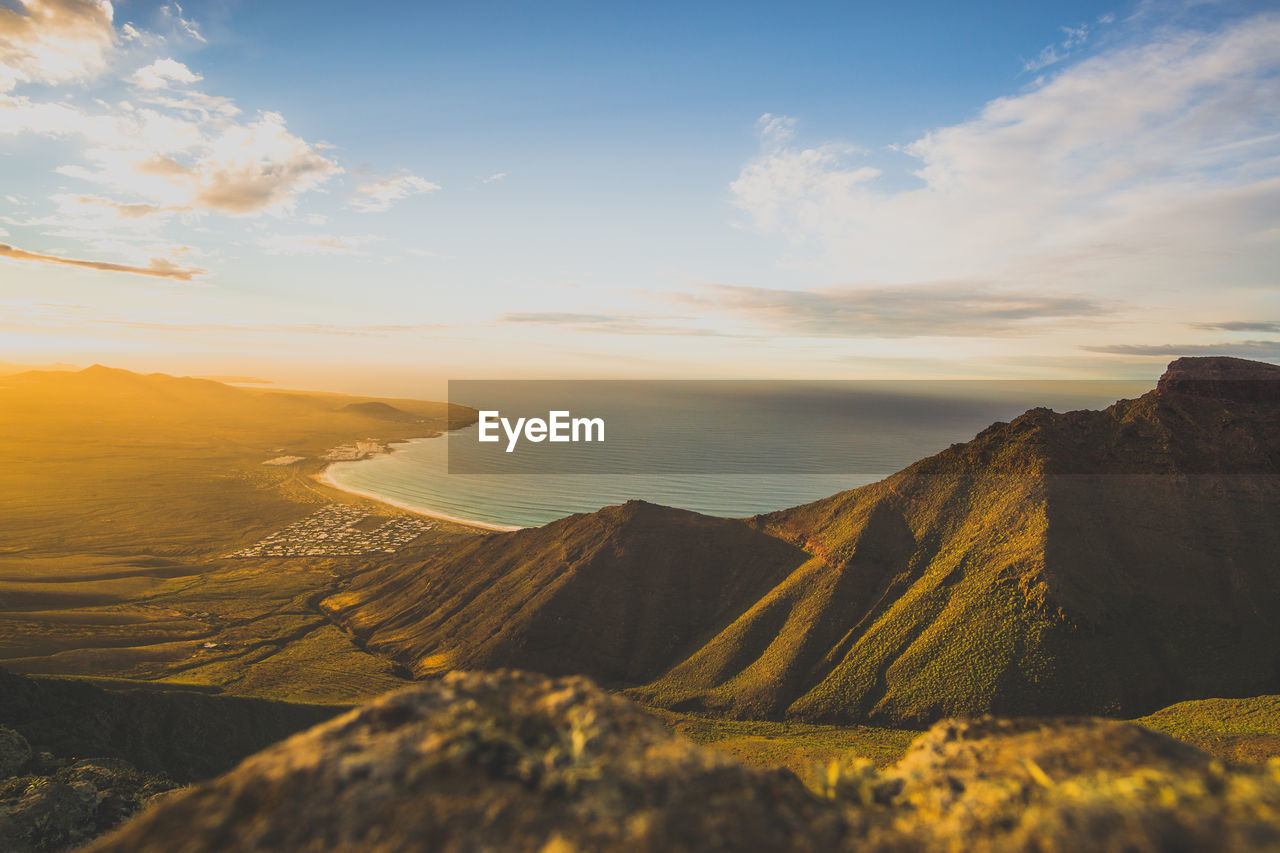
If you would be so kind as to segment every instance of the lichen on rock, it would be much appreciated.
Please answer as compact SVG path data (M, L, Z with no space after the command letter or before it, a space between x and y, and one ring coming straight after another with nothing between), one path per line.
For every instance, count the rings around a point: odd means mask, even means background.
M824 850L838 847L849 831L840 806L813 796L790 771L758 771L670 734L659 721L624 699L605 693L582 677L554 678L502 671L494 674L456 674L391 695L259 753L228 774L170 799L90 849L97 851L206 851L360 850L364 851L445 850L641 849L645 850L764 849Z
M172 796L89 848L92 853L236 853L240 851L575 851L991 851L1162 851L1280 848L1280 766L1227 767L1199 750L1134 724L1089 718L944 720L919 738L898 764L881 772L852 756L833 765L810 790L790 771L753 769L673 734L641 708L578 677L557 678L508 671L493 673L457 673L389 695L255 755L228 774Z

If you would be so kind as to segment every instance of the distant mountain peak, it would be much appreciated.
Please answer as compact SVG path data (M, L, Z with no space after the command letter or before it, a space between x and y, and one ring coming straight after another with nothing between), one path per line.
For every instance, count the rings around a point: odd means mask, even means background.
M96 363L79 371L80 375L90 376L113 376L136 375L131 372L121 368L114 368L98 363Z
M348 404L342 408L343 412L357 414L379 420L402 422L416 422L422 419L418 416L381 401L368 401Z

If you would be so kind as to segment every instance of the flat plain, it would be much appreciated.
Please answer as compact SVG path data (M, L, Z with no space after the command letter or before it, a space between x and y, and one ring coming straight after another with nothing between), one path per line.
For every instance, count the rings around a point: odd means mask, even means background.
M229 693L316 703L356 702L404 683L393 664L363 652L351 638L323 618L313 603L343 580L391 554L235 558L227 556L334 505L355 509L380 525L407 514L324 486L313 479L329 449L369 439L385 442L430 435L471 417L469 410L431 403L234 387L207 380L148 375L95 366L82 371L42 371L0 376L0 521L0 665L15 672L199 686ZM410 545L468 535L456 525L433 521ZM289 466L263 464L286 454L303 458Z

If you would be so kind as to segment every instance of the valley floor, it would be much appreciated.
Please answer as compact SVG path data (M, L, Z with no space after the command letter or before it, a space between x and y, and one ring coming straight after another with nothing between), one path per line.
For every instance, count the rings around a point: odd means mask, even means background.
M390 421L368 416L352 396L238 389L207 381L93 368L77 373L36 373L0 378L0 449L7 461L0 471L0 667L22 673L165 685L214 692L319 704L359 702L404 684L397 666L366 651L322 615L316 603L346 580L406 547L427 548L466 533L464 528L415 516L326 486L312 479L333 447L429 435L448 427L455 410L442 404L395 400L401 419ZM292 532L314 534L313 547L299 548ZM299 459L289 465L265 465L283 454Z

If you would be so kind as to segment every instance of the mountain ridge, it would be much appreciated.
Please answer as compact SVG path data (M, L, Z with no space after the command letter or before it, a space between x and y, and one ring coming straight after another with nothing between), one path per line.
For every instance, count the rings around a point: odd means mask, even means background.
M1280 643L1266 616L1280 607L1280 523L1280 368L1241 359L1177 359L1153 391L1098 411L1030 410L880 481L802 506L741 520L695 521L697 515L628 503L651 524L625 524L626 509L612 508L441 552L424 564L388 566L325 604L329 611L381 651L411 657L420 676L459 667L519 666L561 674L576 671L628 689L628 694L652 705L745 717L918 726L949 715L1073 713L1137 716L1183 699L1261 694L1280 690ZM592 607L611 598L618 577L642 578L647 570L661 576L626 616L668 631L663 613L700 598L694 590L720 589L718 610L681 616L677 642L647 644L644 666L620 665L629 648L615 609ZM543 598L511 580L535 570L552 585L573 582L574 597ZM540 631L454 631L460 624L480 625L495 608ZM483 597L448 599L434 580L443 567L453 588L489 582ZM558 546L568 542L595 555L594 575ZM456 608L428 639L420 624L443 606ZM746 575L740 575L746 542L758 549Z

